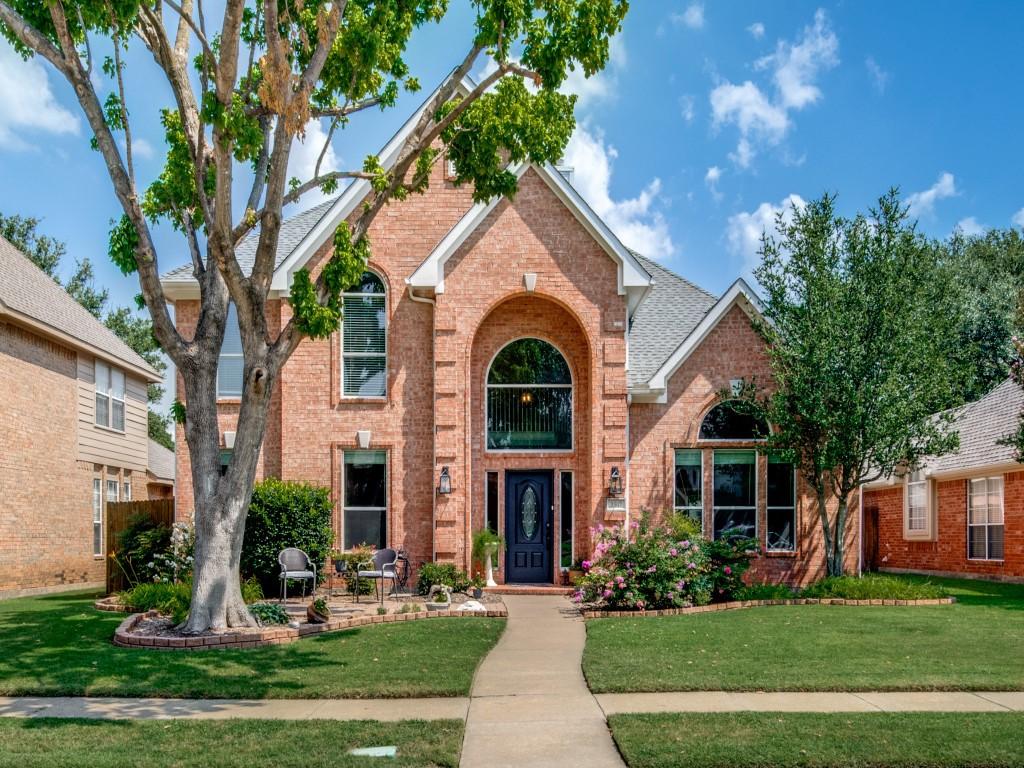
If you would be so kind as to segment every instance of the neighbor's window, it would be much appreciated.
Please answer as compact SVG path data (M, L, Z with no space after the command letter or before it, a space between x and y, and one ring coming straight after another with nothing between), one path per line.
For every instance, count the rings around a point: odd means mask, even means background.
M767 423L759 417L747 411L734 401L725 401L712 408L706 415L702 422L699 433L699 438L703 440L765 440L769 434L769 429Z
M767 468L766 546L768 551L795 551L796 511L796 476L794 464L776 455L769 454Z
M115 503L119 501L118 493L119 487L118 479L112 479L108 478L106 481L106 499L107 503Z
M99 361L95 362L95 424L119 431L125 431L125 376L124 372Z
M371 272L364 272L359 284L343 294L343 314L341 340L342 346L342 395L349 397L382 397L386 395L387 366L386 339L387 320L385 287L381 278Z
M928 481L923 472L919 470L910 474L907 483L907 531L913 533L926 533L928 529Z
M756 517L756 452L752 450L719 450L714 452L713 465L713 538L720 538L724 532L729 531L731 536L756 537L757 526Z
M1002 560L1004 556L1004 528L1003 477L970 479L968 489L968 555L970 559Z
M493 450L568 450L572 448L573 395L571 374L566 360L552 344L536 338L525 338L511 342L498 353L491 365L487 380L487 448Z
M573 519L574 515L573 492L573 475L571 471L562 471L560 475L560 519L561 523L560 536L560 567L568 569L573 565Z
M343 473L343 515L344 549L349 550L364 543L378 549L386 547L387 533L386 451L345 451Z
M93 478L92 499L93 539L93 552L94 556L103 556L103 551L102 531L103 519L102 484L99 478Z
M131 482L126 480L122 485L122 499L125 501L131 501L132 497Z
M218 360L217 378L218 398L241 398L243 387L244 361L240 330L235 303L229 303L228 308L223 342Z
M698 449L676 449L675 454L675 483L674 506L675 510L686 515L702 526L703 514L703 480L702 451Z

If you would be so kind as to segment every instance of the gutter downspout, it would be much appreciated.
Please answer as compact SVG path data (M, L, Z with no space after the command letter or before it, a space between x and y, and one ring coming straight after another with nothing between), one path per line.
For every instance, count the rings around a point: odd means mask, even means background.
M436 342L435 313L432 308L431 315L431 340L432 350L431 357L432 375L431 379L432 399L432 450L431 479L436 468L436 394L434 390L436 359ZM436 561L436 510L437 494L431 481L432 518L431 537L431 560ZM412 285L408 285L408 297L415 302L429 305L433 308L436 304L434 299L416 296Z

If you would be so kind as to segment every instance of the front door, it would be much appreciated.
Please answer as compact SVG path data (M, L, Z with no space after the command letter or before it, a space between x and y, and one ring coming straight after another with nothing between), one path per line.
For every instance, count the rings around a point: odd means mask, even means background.
M507 471L506 476L506 497L505 501L506 517L505 535L506 541L506 581L510 583L549 583L552 578L551 548L552 544L552 497L553 475L552 471Z

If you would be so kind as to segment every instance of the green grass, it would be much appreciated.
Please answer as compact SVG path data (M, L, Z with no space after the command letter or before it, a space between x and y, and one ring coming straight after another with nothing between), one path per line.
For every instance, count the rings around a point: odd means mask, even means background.
M1024 690L1024 585L961 580L930 579L957 598L957 604L936 606L774 606L713 613L652 618L599 619L588 622L583 669L593 691L597 692L719 690Z
M910 600L943 598L949 596L949 590L942 585L931 580L910 580L895 576L880 574L867 574L861 577L851 576L829 577L818 582L801 591L800 597L811 598L836 598L862 600L867 599L889 599Z
M674 714L616 715L608 718L616 743L630 768L665 768L680 766L694 768L953 768L1019 766L1024 764L1024 743L1019 736L1024 726L1024 713L955 714L951 713L860 713L856 714L778 713L746 713L718 714Z
M205 765L221 768L248 768L265 765L280 768L349 768L385 762L387 766L458 766L463 730L461 720L381 722L365 721L319 721L314 724L261 720L203 721L112 721L45 719L0 719L0 768L49 768L54 765L89 768L129 768L133 766L152 768ZM347 755L350 748L397 745L397 758L384 760Z
M65 695L224 698L315 698L452 696L467 695L477 665L499 638L505 623L502 619L441 619L374 625L258 649L175 652L117 648L110 641L123 615L98 612L92 606L95 595L74 594L0 601L0 695Z

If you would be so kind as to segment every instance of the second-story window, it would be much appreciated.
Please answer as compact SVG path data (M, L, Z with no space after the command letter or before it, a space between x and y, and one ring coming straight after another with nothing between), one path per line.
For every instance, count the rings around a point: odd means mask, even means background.
M120 431L125 431L125 372L98 361L95 365L95 423L100 426Z
M385 287L382 279L372 272L364 272L359 284L343 294L342 346L341 365L342 395L348 397L382 397L386 396L387 374L387 315Z
M238 398L242 395L244 360L237 313L234 303L230 303L228 307L224 337L218 361L217 378L217 398Z

